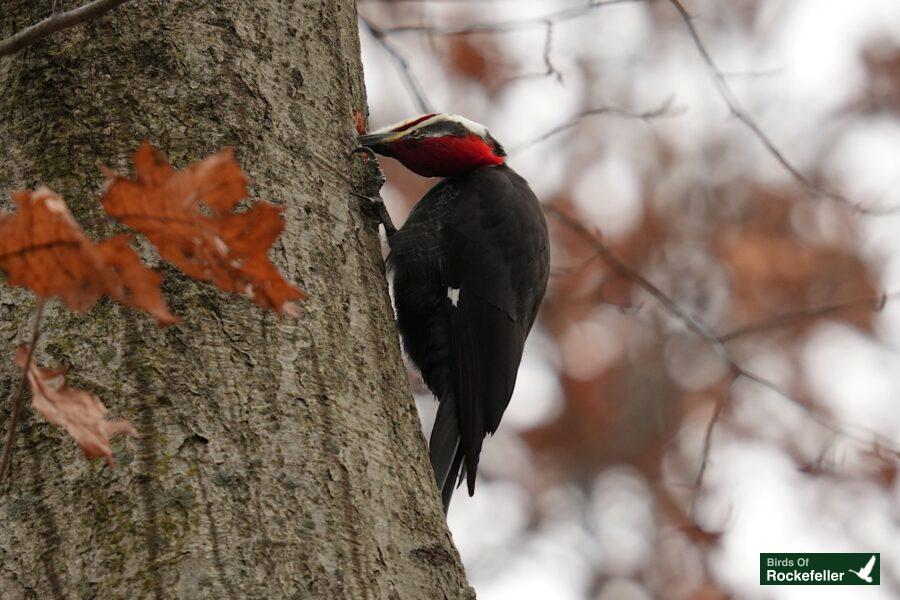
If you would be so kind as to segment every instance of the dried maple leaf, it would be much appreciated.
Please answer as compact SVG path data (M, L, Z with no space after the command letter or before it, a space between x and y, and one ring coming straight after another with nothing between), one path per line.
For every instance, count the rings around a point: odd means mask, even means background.
M102 296L109 296L124 304L147 311L163 325L178 321L168 310L159 288L162 276L142 265L138 256L129 246L127 236L119 236L95 245L85 234L73 217L61 197L45 187L32 191L22 191L13 195L17 211L12 214L0 215L0 268L7 273L9 284L27 287L42 298L57 296L73 310L79 312L87 310Z
M32 407L50 423L63 427L76 442L88 458L105 457L107 464L113 466L112 453L109 440L109 435L126 434L137 437L138 433L127 420L109 421L105 418L107 410L96 395L86 391L73 388L68 385L65 369L42 368L31 362L26 374L32 394ZM27 357L27 347L21 345L15 361L20 368L24 368Z
M281 209L260 200L244 213L230 212L247 194L247 181L228 149L206 158L181 171L175 170L159 152L145 141L134 156L135 178L131 179L113 174L101 201L107 213L126 225L144 234L158 249L162 257L193 278L211 282L225 291L243 293L259 305L283 313L293 314L294 308L290 301L305 298L304 292L286 281L267 257L268 251L283 229Z

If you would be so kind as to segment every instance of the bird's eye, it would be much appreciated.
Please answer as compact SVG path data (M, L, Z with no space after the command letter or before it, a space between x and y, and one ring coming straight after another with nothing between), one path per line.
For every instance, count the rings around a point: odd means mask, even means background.
M425 133L421 130L413 130L409 135L410 139L420 140L425 138Z

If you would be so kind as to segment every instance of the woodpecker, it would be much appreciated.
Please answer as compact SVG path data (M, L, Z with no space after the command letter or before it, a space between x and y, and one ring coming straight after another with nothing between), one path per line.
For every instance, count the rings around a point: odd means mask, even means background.
M473 495L479 458L485 436L496 431L512 394L526 339L532 327L547 286L549 270L548 231L542 207L525 180L506 165L506 152L484 126L457 115L437 113L423 115L359 137L360 150L394 158L420 176L442 178L416 205L400 230L396 230L379 200L367 206L384 225L390 249L387 265L392 274L396 317L404 348L440 404L429 444L430 458L446 514L454 489L466 478L469 495Z

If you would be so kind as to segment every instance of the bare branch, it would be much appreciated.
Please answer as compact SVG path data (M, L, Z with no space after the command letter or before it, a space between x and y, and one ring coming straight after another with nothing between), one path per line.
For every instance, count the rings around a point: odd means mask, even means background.
M12 412L9 421L7 436L0 461L0 483L7 472L16 438L29 368L32 362L34 353L41 334L41 322L43 317L45 301L42 297L38 302L33 329L23 368L23 372L15 393L11 400L12 404Z
M545 21L545 37L542 58L545 68L543 72L528 74L523 74L513 77L512 80L519 80L554 76L558 83L563 84L563 77L561 72L557 70L552 61L552 49L554 29L554 21Z
M543 78L554 76L556 80L559 84L563 84L563 76L561 72L556 69L551 60L552 36L552 30L548 23L548 27L545 36L545 43L543 56L544 66L544 70L536 72L526 72L513 75L505 82L510 82Z
M545 42L543 52L543 59L546 69L546 75L551 75L555 74L556 78L560 84L563 80L562 75L554 66L551 59L554 25L553 21L547 21L546 25Z
M671 522L675 529L686 535L694 542L702 546L711 546L719 539L719 533L703 529L684 509L681 502L673 496L667 486L660 483L655 483L651 487L656 505L659 509L661 514L667 517Z
M415 33L442 36L449 36L468 35L480 33L498 33L543 28L549 23L555 23L580 17L595 9L613 5L637 3L646 0L590 0L583 5L560 10L535 19L508 21L501 21L490 23L478 23L462 27L439 27L428 25L406 25L382 29L385 35Z
M796 167L778 148L772 140L743 108L728 83L726 74L720 70L702 40L693 22L693 18L687 11L680 0L668 0L678 13L685 24L695 46L703 61L710 72L718 92L734 117L753 133L769 153L809 196L815 199L825 199L847 207L857 213L869 215L879 215L896 214L900 211L900 207L868 207L839 193L816 184Z
M364 17L360 15L359 20L377 43L386 51L391 55L398 67L403 77L411 96L413 97L419 109L423 113L432 113L434 110L426 95L418 79L412 72L409 63L403 55L386 37L385 31L381 29Z
M583 119L592 116L604 114L647 121L652 119L677 116L683 113L682 109L672 109L673 98L669 98L658 108L643 112L637 112L627 109L615 107L600 107L586 110L579 113L571 119L545 132L531 140L512 146L509 151L510 155L520 152L555 135L579 125Z
M551 206L545 206L545 210L553 215L561 222L578 233L591 244L598 256L620 276L633 281L661 304L668 312L674 316L699 337L718 344L717 337L710 328L692 316L659 288L640 273L624 262L607 247L604 242L600 239L581 222L569 215Z
M730 400L732 387L737 378L737 374L732 374L731 380L729 381L725 390L719 397L714 406L713 412L707 425L705 433L700 465L691 492L690 512L693 514L701 491L706 470L708 466L713 432L718 422L726 404Z
M128 1L129 0L95 0L84 5L66 12L60 12L61 4L58 0L53 3L53 14L45 19L15 34L0 41L0 56L12 54L54 33L77 25L100 16L112 9Z
M774 316L741 326L719 336L721 342L726 343L747 335L789 327L801 321L861 309L878 312L884 308L888 300L900 298L900 292L894 292L887 294L882 294L876 297L835 304L800 309L779 314Z

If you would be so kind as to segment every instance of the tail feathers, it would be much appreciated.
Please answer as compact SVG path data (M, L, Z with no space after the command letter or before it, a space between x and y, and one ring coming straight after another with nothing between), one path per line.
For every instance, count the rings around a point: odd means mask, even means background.
M445 516L449 509L449 505L454 491L460 484L462 480L462 472L458 477L457 474L463 461L464 454L460 445L456 453L446 479L441 489L441 493Z
M434 471L437 486L441 491L445 515L448 509L451 497L457 484L457 480L464 454L462 449L457 416L456 401L452 393L447 393L441 400L430 440L429 448L430 460Z

